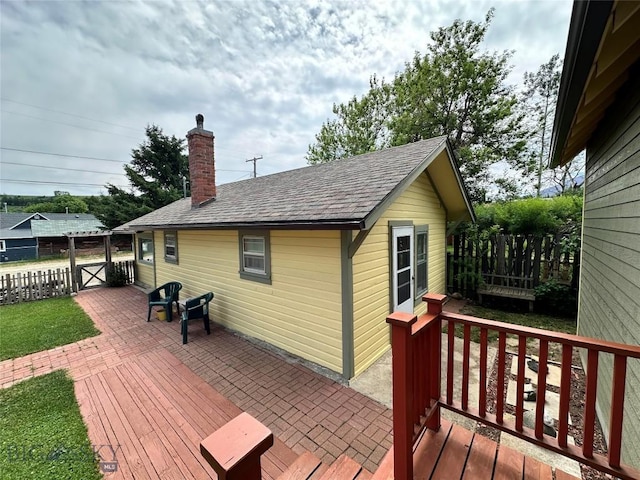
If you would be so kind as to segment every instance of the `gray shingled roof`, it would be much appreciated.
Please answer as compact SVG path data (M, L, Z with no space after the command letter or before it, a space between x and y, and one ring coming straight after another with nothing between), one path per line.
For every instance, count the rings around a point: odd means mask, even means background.
M21 223L27 219L34 214L28 213L10 213L0 212L0 229L10 229L20 223Z
M122 225L114 230L138 230L150 228L173 227L185 228L292 225L356 225L364 220L392 191L433 153L444 145L447 137L442 136L319 165L307 167L218 186L216 200L196 209L191 209L191 198L185 198Z
M32 220L31 225L31 229L34 237L56 237L63 236L70 232L82 232L100 230L104 228L100 221L95 218L91 219L82 219L60 220Z

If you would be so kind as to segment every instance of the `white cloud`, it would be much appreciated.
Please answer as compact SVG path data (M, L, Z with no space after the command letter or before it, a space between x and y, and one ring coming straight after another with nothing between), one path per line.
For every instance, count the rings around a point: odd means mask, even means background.
M193 126L195 113L205 114L205 126L216 133L216 163L219 182L233 181L252 168L244 160L262 153L257 172L268 173L303 166L306 149L323 122L331 116L332 104L366 92L370 75L391 78L417 50L424 51L431 31L450 24L455 18L481 20L493 4L497 11L487 38L487 49L515 50L511 83L519 82L525 70L534 70L557 52L564 53L571 1L464 1L300 2L292 0L282 2L256 1L189 2L1 2L1 97L18 103L2 100L1 125L2 147L129 161L130 150L143 140L145 126L152 122L180 138ZM98 193L105 182L123 183L121 163L47 156L2 150L1 193L50 194L57 189L79 194ZM111 175L38 168L26 164L108 171ZM20 184L7 179L92 184L97 186ZM50 109L77 115L63 115ZM77 116L101 120L104 124Z

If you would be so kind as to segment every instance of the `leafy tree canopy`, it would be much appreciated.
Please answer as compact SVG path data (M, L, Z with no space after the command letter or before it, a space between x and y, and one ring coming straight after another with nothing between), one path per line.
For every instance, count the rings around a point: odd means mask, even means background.
M492 8L481 23L457 20L450 27L442 27L430 34L431 41L424 56L418 53L390 83L380 80L374 75L370 82L370 90L359 99L355 97L345 104L334 105L333 112L337 117L324 123L305 157L310 164L322 163L391 146L400 145L439 135L447 135L451 142L466 184L474 201L484 199L490 179L490 166L503 160L522 173L527 171L523 155L528 134L523 124L523 114L516 112L517 97L505 81L510 69L508 62L512 54L507 51L490 53L480 49L494 13Z
M132 150L132 159L129 165L124 165L125 173L131 186L130 192L111 184L106 185L108 196L102 196L92 206L97 216L107 228L113 228L170 203L183 196L183 178L188 179L188 158L184 153L184 139L164 135L162 129L154 124L146 128L146 140L137 148Z
M475 209L477 220L477 228L481 231L498 231L509 234L532 234L537 235L578 232L579 233L581 222L583 200L580 194L573 195L569 194L545 199L541 198L529 198L510 201L479 205Z
M71 195L67 192L56 191L55 195L51 201L30 204L24 208L24 212L32 213L37 212L60 213L86 213L88 210L88 205L83 199Z

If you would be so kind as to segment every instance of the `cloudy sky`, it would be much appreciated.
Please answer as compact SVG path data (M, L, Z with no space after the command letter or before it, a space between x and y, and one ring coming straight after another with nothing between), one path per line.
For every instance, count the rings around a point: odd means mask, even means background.
M321 1L147 1L52 1L32 2L0 0L1 42L1 138L0 193L13 194L52 195L55 189L82 195L105 193L104 183L126 186L122 165L130 160L130 151L143 141L146 124L158 124L167 134L183 137L195 124L195 113L205 115L205 128L214 130L218 184L248 178L253 165L244 160L263 155L257 165L258 175L304 166L306 149L331 113L332 104L366 92L370 75L391 78L416 51L425 52L430 32L457 19L481 21L490 7L497 9L485 43L488 50L514 50L510 83L519 84L525 71L534 71L555 53L564 54L572 4L571 0L470 1L455 0Z

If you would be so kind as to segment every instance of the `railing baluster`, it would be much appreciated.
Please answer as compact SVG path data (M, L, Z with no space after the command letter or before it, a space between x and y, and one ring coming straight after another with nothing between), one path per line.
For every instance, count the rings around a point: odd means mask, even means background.
M595 418L595 410L598 372L598 351L593 349L589 349L588 354L586 378L586 394L584 412L583 443L583 455L587 458L593 458L593 445Z
M505 384L504 380L505 372L506 350L506 332L499 332L498 347L498 376L497 381L496 404L496 419L497 423L501 424L503 423L504 403L504 398Z
M469 324L465 324L464 327L463 361L462 370L462 395L461 404L462 410L466 411L468 407L469 379L470 350L470 334L471 328Z
M567 344L563 344L562 351L562 363L561 372L560 391L558 437L558 443L560 447L567 447L568 421L568 417L572 375L572 356L573 350L571 345Z
M436 403L437 407L427 424L428 428L437 431L440 427L440 409L439 405L440 399L441 377L442 323L439 315L438 318L430 329L429 349L431 358L430 367L430 374L431 382L429 392L429 397L427 405L430 409L432 398Z
M617 468L620 467L620 460L622 433L622 428L624 412L624 400L627 360L626 356L620 355L615 355L614 360L612 395L611 406L608 459L610 466Z
M526 355L526 337L522 335L519 335L518 350L517 374L516 405L516 431L523 432L523 421L524 409L523 405L524 399L525 365Z
M414 369L414 424L420 424L420 416L424 414L424 409L423 398L425 386L425 382L427 379L427 373L428 371L425 364L425 356L424 333L425 332L421 331L418 334L415 342L414 353L418 360L418 363Z
M538 376L537 381L536 406L535 431L536 438L541 439L543 438L544 428L544 415L546 386L546 379L548 368L547 362L548 358L548 341L541 339L539 346Z
M447 397L446 401L448 405L451 405L453 401L453 385L454 363L455 333L456 323L453 321L448 321L448 341L447 364Z
M487 355L488 333L487 328L481 328L480 333L480 354L479 377L479 416L485 417L486 413L487 382Z

